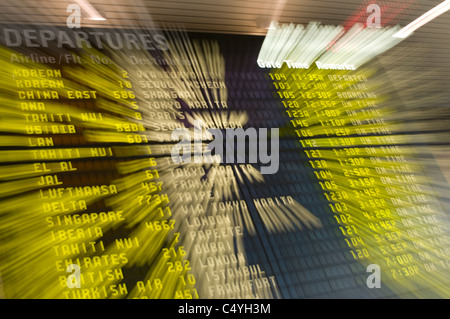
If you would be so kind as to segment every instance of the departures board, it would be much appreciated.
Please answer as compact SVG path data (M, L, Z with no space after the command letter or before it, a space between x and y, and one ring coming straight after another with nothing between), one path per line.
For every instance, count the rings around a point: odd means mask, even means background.
M406 124L389 118L406 110L377 59L357 68L350 66L331 68L320 65L268 65L257 61L264 37L189 33L173 30L75 29L31 26L2 26L1 42L0 237L0 268L2 295L6 298L56 298L67 299L142 298L160 299L335 298L449 298L449 270L450 264L448 207L436 185L444 183L428 173L437 169L431 156L416 153L417 137ZM211 132L215 132L215 151L211 150ZM248 134L236 141L231 134Z

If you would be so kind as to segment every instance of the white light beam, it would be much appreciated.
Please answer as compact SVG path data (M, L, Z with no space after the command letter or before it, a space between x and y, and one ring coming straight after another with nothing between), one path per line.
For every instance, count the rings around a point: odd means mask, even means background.
M410 23L392 36L399 38L405 38L408 36L420 27L429 22L435 18L449 10L450 10L450 0L446 0L437 6L432 9L428 11L418 18Z

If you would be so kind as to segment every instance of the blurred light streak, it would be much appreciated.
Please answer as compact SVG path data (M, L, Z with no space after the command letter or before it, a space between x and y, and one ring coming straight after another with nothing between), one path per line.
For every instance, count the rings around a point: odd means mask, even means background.
M276 0L274 6L275 7L273 10L269 19L269 21L273 21L277 22L278 21L281 14L287 1L288 0ZM271 24L270 26L269 24L269 28L272 28Z
M75 2L84 10L88 13L88 18L86 18L90 20L103 21L107 19L101 15L87 0L72 0Z
M393 35L393 37L402 38L406 38L416 30L427 23L434 19L440 15L450 10L450 0L446 0L440 4L425 13L415 20L413 21Z
M279 68L285 63L291 68L307 69L316 61L320 69L320 64L331 64L332 68L340 70L345 69L354 70L402 41L401 39L392 39L392 35L400 30L400 26L373 29L365 28L363 24L355 24L345 32L342 26L321 26L316 22L311 22L305 30L302 25L280 25L272 24L273 28L268 31L258 56L258 65L263 65L267 68ZM339 40L333 42L331 49L329 44L338 36ZM351 66L343 68L344 64Z
M272 22L264 41L257 59L269 63L278 63L282 64L287 61L295 63L304 63L309 67L320 55L326 48L330 42L342 29L342 27L322 26L317 22L313 22L309 23L305 30L303 25L285 24L280 26L276 23Z

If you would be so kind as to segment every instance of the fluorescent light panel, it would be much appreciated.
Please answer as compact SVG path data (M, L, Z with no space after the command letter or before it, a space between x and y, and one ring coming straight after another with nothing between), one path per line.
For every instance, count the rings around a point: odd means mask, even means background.
M446 0L437 6L432 9L428 11L418 18L403 28L392 36L399 38L405 38L408 36L420 27L442 14L449 10L450 10L450 0Z

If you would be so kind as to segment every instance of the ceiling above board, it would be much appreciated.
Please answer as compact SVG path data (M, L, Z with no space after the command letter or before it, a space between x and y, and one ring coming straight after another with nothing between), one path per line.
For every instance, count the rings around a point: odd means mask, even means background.
M82 25L86 27L108 27L135 28L153 26L183 26L187 31L258 35L265 35L270 21L274 20L283 23L307 24L311 21L318 21L324 24L337 25L344 23L365 1L361 0L330 0L326 1L306 0L168 0L160 1L142 0L2 0L0 4L0 23L8 24L65 25L68 17L67 8L70 4L75 4L83 1L87 2L103 16L105 20L90 20L86 11L83 12ZM405 25L421 14L441 2L440 0L408 0L411 5L407 13L402 16L398 22ZM405 3L405 0L389 1L389 6L393 3ZM448 16L445 21L448 27L450 23ZM377 1L382 5L387 1Z

